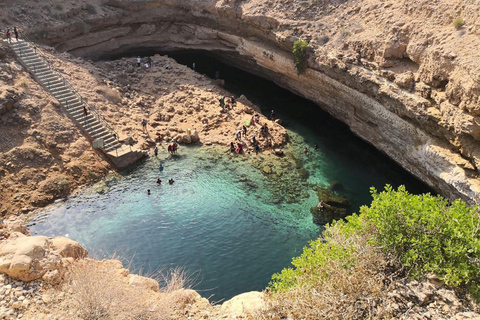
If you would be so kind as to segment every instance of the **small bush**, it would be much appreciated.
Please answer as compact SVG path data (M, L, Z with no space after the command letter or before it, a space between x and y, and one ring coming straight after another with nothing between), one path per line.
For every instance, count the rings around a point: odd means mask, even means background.
M454 28L455 27L457 29L461 28L465 23L464 19L460 18L458 18L453 21Z
M55 9L59 10L63 10L63 5L59 3L58 3L54 5Z
M303 73L305 71L307 64L307 54L308 42L305 41L301 39L299 39L294 42L292 53L293 52L295 64L295 68L296 68L299 75Z

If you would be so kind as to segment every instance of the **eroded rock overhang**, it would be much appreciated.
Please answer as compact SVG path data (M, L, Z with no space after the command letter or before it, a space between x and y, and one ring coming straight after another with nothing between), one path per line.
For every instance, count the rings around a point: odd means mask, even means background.
M480 202L480 184L477 178L478 172L474 155L470 158L451 145L452 135L463 135L464 148L472 148L467 154L474 154L478 147L475 125L465 125L465 131L456 129L451 131L440 125L441 120L424 111L431 101L402 88L385 78L375 76L361 65L352 66L332 53L321 57L312 55L306 72L299 76L294 67L291 49L295 36L282 36L272 31L279 27L279 21L267 16L243 16L241 7L234 4L220 6L214 1L187 1L183 5L176 1L106 1L105 5L115 8L112 14L81 21L73 21L62 26L32 31L39 39L61 51L66 51L86 59L103 59L131 52L144 50L164 52L183 50L204 50L235 66L268 79L289 90L314 102L338 119L347 124L354 133L375 146L416 176L450 199L460 198L472 202Z

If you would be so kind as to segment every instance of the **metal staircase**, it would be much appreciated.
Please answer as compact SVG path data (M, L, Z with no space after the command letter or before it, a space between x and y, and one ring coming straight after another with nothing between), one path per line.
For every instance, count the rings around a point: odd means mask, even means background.
M103 147L100 148L106 153L113 152L118 153L121 145L118 141L118 135L113 129L100 115L93 107L88 105L82 97L72 85L56 70L45 56L26 38L22 35L23 40L13 41L10 44L20 61L34 77L52 96L56 98L63 107L67 110L68 114L81 129L88 135L91 140L100 143L103 139ZM84 115L84 106L88 111L88 115Z

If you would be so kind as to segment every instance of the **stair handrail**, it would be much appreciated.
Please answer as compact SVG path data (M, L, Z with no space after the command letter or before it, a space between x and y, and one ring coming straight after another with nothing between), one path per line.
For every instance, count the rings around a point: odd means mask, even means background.
M118 135L111 125L100 115L96 109L87 103L79 92L75 88L59 71L54 68L52 64L46 56L39 50L37 50L37 47L34 42L33 42L20 31L21 38L30 46L34 46L34 51L38 54L40 58L46 62L49 69L50 69L63 81L66 86L70 88L73 92L79 99L82 105L85 105L87 108L96 119L107 128L108 131L114 136L117 141L118 139Z

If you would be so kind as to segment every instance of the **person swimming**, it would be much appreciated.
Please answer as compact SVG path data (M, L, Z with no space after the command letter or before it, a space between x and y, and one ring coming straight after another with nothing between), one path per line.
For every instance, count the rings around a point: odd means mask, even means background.
M168 183L171 185L175 182L173 179L169 179Z
M164 169L164 166L160 163L160 164L158 168L161 173Z
M147 195L151 195L150 189L147 190Z
M156 182L158 185L161 185L162 181L159 177Z

